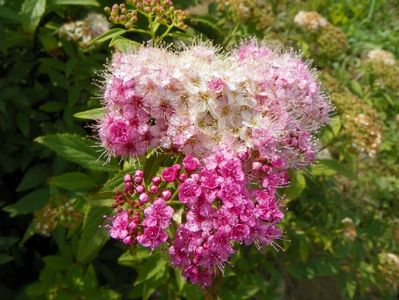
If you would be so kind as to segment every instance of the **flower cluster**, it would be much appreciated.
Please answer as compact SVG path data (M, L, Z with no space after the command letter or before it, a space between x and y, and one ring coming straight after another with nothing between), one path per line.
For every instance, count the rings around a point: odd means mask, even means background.
M378 255L378 264L377 269L378 269L381 281L389 288L393 290L398 290L399 274L399 256L393 253L389 253L383 252Z
M350 140L350 149L358 154L363 153L371 157L375 156L381 144L382 140L383 123L377 111L366 103L351 93L349 92L336 92L331 95L332 102L336 105L337 110L341 115L343 130L344 135Z
M139 14L144 15L150 23L153 19L157 23L169 26L170 25L183 29L187 29L187 25L183 23L188 14L186 11L180 10L175 8L171 0L127 0L125 4L114 4L112 8L106 7L105 11L109 16L110 21L116 24L121 24L128 28L133 28L139 19Z
M312 48L312 52L317 55L323 55L329 58L335 58L344 53L347 47L347 39L346 35L340 28L335 26L329 22L323 17L315 11L307 12L301 11L295 16L294 21L298 27L302 29L303 31L312 33L311 38L315 37L315 41L309 41L310 43L315 42L315 45L311 45L313 49Z
M68 228L76 228L80 224L81 214L75 207L74 203L66 197L59 196L59 197L54 198L47 204L39 210L36 211L33 222L35 232L45 236L49 236L55 229L59 225Z
M173 243L169 250L172 262L176 266L181 268L184 277L194 283L204 286L210 286L213 277L219 272L223 272L223 266L227 263L230 256L235 252L234 245L238 243L249 245L255 243L258 247L270 245L281 236L281 232L275 225L284 217L275 197L277 187L288 184L287 173L279 171L271 165L254 162L252 166L246 164L247 158L237 158L232 152L221 149L205 159L197 172L191 173L187 180L179 185L178 194L179 199L187 208L185 222L178 227ZM259 188L249 189L250 184L249 177L252 183L259 181ZM187 155L186 160L192 158Z
M316 31L328 25L329 23L325 18L321 16L318 12L314 11L307 12L303 11L299 11L294 18L294 22L300 27L306 30L312 31Z
M166 230L169 227L173 213L173 209L165 203L170 199L172 195L171 191L167 189L163 189L161 184L168 182L158 176L152 177L150 187L147 189L144 184L144 172L141 170L136 170L134 178L128 173L124 179L124 191L118 191L115 197L113 206L116 212L111 219L111 224L104 226L109 229L110 236L115 239L120 240L127 245L131 245L137 242L147 248L154 249L167 240L168 236ZM178 168L176 166L171 168Z
M108 111L99 124L99 135L103 145L111 155L126 157L143 155L149 150L160 147L166 150L171 150L201 158L212 153L213 148L223 145L229 145L235 154L249 152L259 160L267 160L280 159L286 168L304 166L312 162L316 151L312 136L327 120L330 106L323 95L313 72L308 65L291 53L279 53L265 46L259 46L252 42L248 42L235 49L231 55L219 53L212 47L201 45L193 46L176 53L163 48L142 47L129 53L116 53L106 75L104 94L104 101Z
M152 250L168 244L172 263L182 271L184 277L194 283L209 287L214 276L221 272L238 244L262 246L273 245L282 233L276 226L283 217L277 197L277 188L288 185L287 169L307 166L314 160L316 149L313 136L326 121L331 108L320 89L314 74L307 64L291 53L278 52L250 41L233 50L231 54L221 53L207 45L196 45L175 53L165 48L141 47L126 53L116 53L105 74L104 101L107 112L98 125L100 140L111 156L138 157L158 148L165 155L176 156L174 165L165 167L159 176L155 176L146 182L143 171L139 170L132 176L128 174L124 179L124 190L116 193L114 206L115 212L106 226L112 238L120 240L127 245L138 243ZM181 206L176 212L175 217L172 206Z
M365 60L365 65L368 70L375 78L377 84L383 88L389 88L393 90L399 89L399 83L398 79L399 75L399 62L395 58L394 54L390 52L380 49L373 49L367 53Z
M59 29L58 33L60 37L74 42L79 43L80 47L87 47L88 43L95 37L100 35L106 31L110 28L110 24L103 15L95 13L90 13L87 17L82 20L63 24Z
M272 25L275 19L273 14L271 5L264 1L250 0L216 0L217 10L232 18L232 21L237 22L251 23L255 25L258 30L263 30Z

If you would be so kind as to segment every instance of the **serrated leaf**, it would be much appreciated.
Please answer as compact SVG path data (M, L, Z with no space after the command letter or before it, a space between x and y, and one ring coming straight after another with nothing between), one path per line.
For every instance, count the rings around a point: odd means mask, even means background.
M34 32L38 25L40 21L40 20L44 13L46 8L46 0L25 0L21 7L20 16L21 21L23 30L27 32Z
M40 164L33 167L28 170L25 174L17 188L17 192L19 192L34 188L45 182L49 172L47 168L44 164Z
M154 280L161 278L164 274L166 270L167 262L164 257L158 255L154 255L151 257L142 264L140 264L138 270L139 274L137 279L134 284L134 286L135 286L141 283L149 281L151 278L151 281Z
M26 214L31 213L40 208L47 202L49 197L49 193L47 189L43 188L34 191L26 195L19 200L15 203L7 206L2 209L9 213L12 218L18 215Z
M100 6L100 4L98 1L94 0L48 0L48 6L73 5L92 6Z
M95 188L97 185L93 178L88 175L85 174L80 172L70 172L72 173L67 173L57 176L51 177L48 181L50 185L65 189L74 191L75 190L89 190Z
M87 120L98 120L102 118L105 114L106 113L106 109L104 108L95 108L97 109L93 109L81 112L75 113L74 116L76 118Z
M99 158L99 154L96 150L97 145L94 141L75 134L63 133L65 134L56 134L39 137L34 140L44 145L57 153L57 154L65 159L80 165L88 169L99 171L117 171L118 167L116 163L110 162L109 163Z
M109 238L108 231L104 228L98 227L105 224L104 215L110 215L112 211L112 208L106 207L90 207L85 216L81 237L79 241L78 249L77 260L81 262L86 262L93 258L102 248Z

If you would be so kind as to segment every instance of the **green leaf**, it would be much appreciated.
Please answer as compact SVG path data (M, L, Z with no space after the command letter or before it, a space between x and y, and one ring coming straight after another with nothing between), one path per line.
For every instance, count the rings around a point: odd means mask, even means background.
M141 45L140 44L136 42L120 36L117 36L113 37L109 45L109 47L113 47L117 50L122 52L126 52L131 49L137 48Z
M18 215L27 214L31 213L40 208L48 201L49 195L48 189L44 188L33 191L30 193L23 197L15 203L7 206L2 209L9 213L12 218Z
M325 159L327 160L318 160L316 164L311 168L311 174L315 176L331 176L337 174L339 174L348 178L348 179L355 180L355 174L348 168L344 165L335 160L331 160Z
M40 21L40 20L44 13L46 8L46 0L25 0L21 7L20 16L21 21L23 30L27 32L34 32L38 25Z
M96 273L91 263L88 267L84 276L84 290L86 294L92 293L96 291L98 288L98 283Z
M13 236L0 236L0 249L6 249L10 247L16 243L18 240L19 242L19 237Z
M16 121L19 128L23 134L24 136L28 136L30 131L30 120L28 112L24 111L19 111L17 114Z
M134 284L135 287L141 283L142 283L146 282L150 280L156 280L164 276L164 274L166 270L167 263L166 259L162 256L153 254L153 256L152 256L142 264L138 265L138 277Z
M87 120L98 120L102 118L105 114L106 113L106 109L102 107L103 108L97 108L81 112L75 113L74 116L76 118Z
M19 192L31 189L36 187L45 182L49 172L47 168L44 164L39 164L29 169L25 174L23 178L17 188L17 192Z
M20 19L17 13L16 13L12 10L4 6L0 6L0 19L6 20L7 21L14 22L16 23L20 21Z
M0 265L6 264L7 263L15 259L14 258L14 257L11 256L7 254L1 253L0 254Z
M142 262L144 260L148 258L151 258L151 254L149 250L145 248L140 246L137 246L125 252L118 258L118 264L122 265L123 266L135 268L139 266Z
M97 185L93 178L83 173L77 172L73 172L69 173L66 173L59 176L57 176L49 178L49 183L50 185L65 189L74 191L75 190L89 190L95 188Z
M309 247L309 243L305 238L301 238L300 241L299 248L299 252L301 260L305 263L308 259L310 250Z
M81 237L79 241L78 249L77 260L81 262L86 262L93 258L98 252L102 248L109 238L108 232L105 228L101 228L98 226L104 225L105 221L104 219L104 215L110 215L112 211L112 208L106 207L90 207L85 216Z
M53 112L58 112L64 109L64 105L62 103L55 101L50 101L52 102L48 102L40 106L39 109L43 111L52 113Z
M352 80L351 83L351 89L354 93L360 97L362 97L364 93L361 86L358 81L354 80Z
M116 163L110 162L109 163L104 160L99 158L99 154L96 150L97 145L94 141L75 134L63 133L65 134L56 134L39 137L34 140L44 145L57 153L57 154L65 159L80 165L88 169L99 171L117 171L118 167Z
M295 199L301 195L306 186L306 181L302 171L294 171L290 173L290 186L286 189L284 190L284 194L286 195L288 199L292 200Z
M74 5L91 6L95 6L99 7L100 5L100 3L98 1L94 0L48 0L48 6L53 7L51 6L64 5Z
M96 37L90 41L89 45L98 44L100 44L117 36L119 36L125 33L126 31L125 29L119 28L113 28Z

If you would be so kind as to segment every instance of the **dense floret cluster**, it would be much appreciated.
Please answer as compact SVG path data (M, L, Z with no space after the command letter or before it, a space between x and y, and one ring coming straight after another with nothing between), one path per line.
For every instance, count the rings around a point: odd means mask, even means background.
M184 277L194 283L208 287L235 251L237 244L273 245L282 233L275 225L284 217L277 196L277 189L289 184L288 169L306 166L314 160L316 149L313 136L321 126L327 122L330 105L326 100L312 71L306 63L290 53L277 52L251 41L240 46L229 54L224 54L209 46L199 45L175 52L162 48L142 47L129 53L116 53L105 77L104 100L108 112L98 124L100 140L111 156L139 157L155 149L177 156L176 164L165 167L159 175L146 182L143 171L139 170L132 176L126 174L124 191L117 192L114 205L115 213L108 225L110 236L128 245L138 243L153 250L167 242L172 263L182 270ZM181 221L174 220L174 205L180 206Z

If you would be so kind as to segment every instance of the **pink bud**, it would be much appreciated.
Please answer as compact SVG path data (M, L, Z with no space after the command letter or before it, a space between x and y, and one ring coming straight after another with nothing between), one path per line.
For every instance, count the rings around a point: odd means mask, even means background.
M179 181L184 182L187 178L187 174L186 173L182 173L181 175L180 173L179 180Z
M134 179L135 183L140 184L143 182L143 178L141 177L136 176Z
M131 174L126 174L124 177L124 181L125 183L134 181L132 179L132 178Z
M157 176L155 177L154 178L153 176L152 181L154 185L159 185L161 182L161 177Z
M165 190L163 191L162 192L162 198L166 201L170 199L171 199L172 195L172 192L169 190Z
M144 174L143 170L138 170L135 172L135 176L138 177L143 177L144 175Z
M139 197L140 204L141 203L145 203L149 201L150 199L149 195L146 193L142 193Z
M139 185L136 187L136 191L141 194L141 193L145 192L145 187L143 185Z
M154 185L153 184L150 188L150 192L153 193L157 193L159 189L158 190L158 186Z

